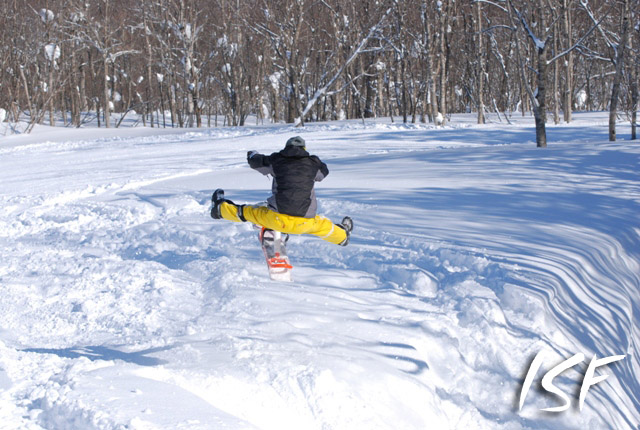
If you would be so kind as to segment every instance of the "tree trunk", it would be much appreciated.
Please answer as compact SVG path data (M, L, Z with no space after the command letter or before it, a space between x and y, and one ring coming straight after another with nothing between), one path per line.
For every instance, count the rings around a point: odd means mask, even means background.
M279 122L279 103L278 105L279 95L277 89L273 89L272 96L272 120L275 125Z
M178 116L178 110L176 104L177 104L175 83L170 82L169 89L169 101L168 99L171 114L171 118L172 128L176 127L175 126L176 122L178 122L179 127L182 127L181 119Z
M365 69L367 73L365 77L365 91L366 93L364 115L365 118L376 118L375 106L377 86L377 73L374 73L375 65L374 66L375 57L372 53L367 56L367 65Z
M392 123L394 122L394 114L395 112L392 101L391 80L389 77L387 80L386 78L386 90L387 98L386 96L387 104L387 113Z
M560 68L557 60L553 65L553 71L554 75L553 80L553 90L554 112L554 123L559 125L560 119L560 87L559 83L560 77ZM554 52L557 53L559 45L558 42L558 38L554 36Z
M80 127L81 117L81 99L79 77L79 73L77 62L76 51L74 48L71 55L71 76L70 91L72 124L76 127Z
M155 127L154 126L154 116L153 93L153 74L152 70L153 60L152 49L148 32L145 29L145 35L147 51L147 83L146 87L147 89L147 93L146 110L149 111L151 128ZM146 13L145 16L145 28L147 24L146 21Z
M80 74L79 93L80 103L79 108L81 112L90 110L90 106L89 101L87 96L86 85L86 79L85 68L86 68L85 64L81 61L78 69ZM88 60L91 61L90 54Z
M536 47L538 63L537 76L537 93L535 94L534 113L536 129L536 139L537 147L542 148L547 147L546 128L546 90L547 68L547 60L546 56L547 48L547 42L541 47ZM545 23L541 13L541 24L544 29Z
M49 62L48 67L49 67L48 76L48 93L49 99L48 101L50 126L55 126L55 118L54 95L54 60L55 56L52 52L52 57Z
M377 71L376 73L377 79L376 77L377 95L376 100L377 110L381 116L386 116L386 112L384 96L384 75L382 71Z
M288 87L287 110L287 118L286 123L295 123L295 93L292 82L290 82Z
M547 67L546 62L546 49L538 49L537 90L536 101L534 108L534 113L536 129L536 139L537 147L543 148L547 147L546 128L546 105L545 101L546 95L546 71Z
M609 119L609 141L616 141L616 126L617 110L621 83L624 66L624 56L627 43L628 45L629 35L629 24L628 20L629 10L629 0L624 0L624 8L622 20L622 31L620 44L617 47L615 70L610 104Z
M403 54L400 60L401 64L401 86L402 84L401 102L403 119L403 123L407 124L408 118L408 104L407 95L406 72L406 55L403 51Z
M163 120L163 128L166 128L166 115L165 111L164 98L163 87L162 82L158 82L159 86L160 103L160 107L162 112Z
M630 76L631 116L631 140L636 140L637 118L638 103L639 99L638 82L637 84L638 76L638 67L637 62L632 60L632 64L630 64ZM630 41L630 49L632 42L632 38Z
M425 74L427 88L425 92L425 100L429 105L428 109L429 121L434 122L438 112L438 109L436 93L436 86L434 72L433 61L430 48L431 44L431 26L427 12L429 10L427 2L425 2L422 15L424 36Z
M526 93L525 83L522 77L522 74L518 74L520 86L520 105L522 117L525 117L526 113L526 102L527 98Z
M32 101L30 96L28 83L26 77L24 73L24 67L20 65L19 69L22 82L29 111L30 119L34 117L35 113L33 109Z
M104 85L103 92L104 103L103 107L104 115L104 123L106 128L110 128L110 107L109 84L109 68L107 56L103 56L103 81Z
M446 97L446 85L447 81L446 68L446 43L445 36L447 29L446 15L445 11L441 11L440 24L440 42L439 46L440 68L440 100L439 104L442 117L442 125L445 125L446 121L447 108Z
M72 83L69 90L70 91L69 96L70 96L71 124L76 127L79 127L80 118L79 107L78 109L79 103L76 92Z
M477 26L476 30L477 36L477 50L476 52L478 64L477 77L477 107L478 111L477 116L477 124L485 124L484 109L484 83L485 69L483 53L482 22L482 13L481 2L476 2L476 20Z
M571 122L572 118L573 100L573 52L571 52L567 55L565 71L565 86L563 107L564 121L567 123ZM571 34L572 32L570 7L568 7L568 0L563 0L563 7L564 24L563 29L565 42L567 47L572 46Z
M631 110L632 108L631 115L631 140L636 140L637 138L636 132L637 126L637 113L639 96L638 91L637 77L637 73L633 72L633 76L630 91L631 89L631 99L632 103Z
M195 87L191 93L194 110L196 121L196 127L201 129L202 125L202 119L200 102L199 97L199 91L198 87L199 87L198 83L196 81Z

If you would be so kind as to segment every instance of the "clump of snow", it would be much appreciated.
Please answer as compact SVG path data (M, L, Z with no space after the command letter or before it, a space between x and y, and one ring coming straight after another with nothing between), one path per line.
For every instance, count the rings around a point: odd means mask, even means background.
M274 91L278 91L280 83L281 73L279 72L274 72L273 74L269 76L269 80Z
M47 44L44 49L45 51L45 55L48 61L54 63L60 58L61 52L60 47L56 44Z
M47 23L51 22L55 19L55 15L53 11L46 9L40 9L39 14L43 23Z
M587 100L587 96L586 91L582 90L580 90L576 95L576 103L577 107L581 109L585 107L586 105Z

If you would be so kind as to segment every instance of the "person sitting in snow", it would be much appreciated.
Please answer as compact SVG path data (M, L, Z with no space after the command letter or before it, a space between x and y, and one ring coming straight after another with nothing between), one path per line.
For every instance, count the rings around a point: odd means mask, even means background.
M286 141L285 149L267 156L254 151L248 151L247 158L250 167L265 175L273 176L272 194L267 201L267 205L239 205L225 198L223 189L218 189L213 193L211 215L215 219L224 219L235 222L251 222L259 226L287 234L311 234L329 242L343 246L348 244L353 224L351 218L345 217L340 224L335 224L327 218L316 214L317 204L314 188L315 183L324 179L329 173L327 166L316 155L311 155L306 151L305 142L299 135Z

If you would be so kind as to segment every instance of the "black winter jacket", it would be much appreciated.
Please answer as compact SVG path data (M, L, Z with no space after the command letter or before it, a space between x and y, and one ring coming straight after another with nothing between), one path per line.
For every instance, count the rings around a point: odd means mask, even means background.
M273 178L272 191L273 195L267 200L269 207L277 212L289 215L307 218L315 217L317 210L317 203L314 190L314 182L323 180L329 173L327 166L317 156L311 155L303 148L294 146L289 146L281 151L269 155L255 154L247 159L250 167L265 175L271 174Z

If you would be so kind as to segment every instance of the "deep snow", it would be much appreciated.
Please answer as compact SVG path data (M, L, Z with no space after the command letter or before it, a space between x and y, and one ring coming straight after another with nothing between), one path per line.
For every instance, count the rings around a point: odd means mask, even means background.
M39 128L30 135L0 137L0 429L546 429L636 429L640 423L639 342L640 288L640 144L627 141L607 142L607 114L578 114L571 125L548 126L549 149L536 149L533 118L513 118L514 124L474 125L471 116L454 117L449 126L405 125L386 120L309 124L303 129L280 125L188 130ZM321 212L336 221L349 214L356 222L351 244L344 249L308 236L291 238L288 248L294 267L294 283L269 282L256 231L250 225L211 220L208 215L210 193L221 186L235 202L256 202L266 199L271 182L245 165L246 150L276 151L295 133L304 136L309 150L328 163L331 173L317 188ZM543 393L539 382L545 372L578 352L585 360L553 381L571 400L571 408L558 414L539 409L564 404L560 397ZM576 405L582 377L594 353L600 358L624 353L624 359L595 371L609 378L590 388L582 412ZM522 383L533 357L541 350L547 355L520 412L518 404Z

